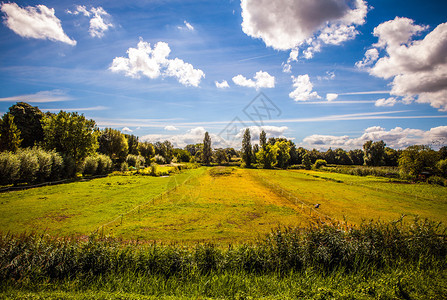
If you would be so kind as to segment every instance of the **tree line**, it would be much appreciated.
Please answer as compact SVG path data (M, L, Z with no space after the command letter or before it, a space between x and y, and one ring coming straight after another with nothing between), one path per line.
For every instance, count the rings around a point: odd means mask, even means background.
M183 148L177 148L169 141L151 143L139 141L139 137L110 128L99 130L95 121L75 112L44 113L37 108L23 102L18 102L5 113L0 120L0 163L2 183L33 182L72 177L78 172L90 175L105 174L113 170L125 170L147 166L152 163L165 164L180 162L193 162L205 164L241 164L246 167L277 168L303 167L307 169L331 165L398 166L402 173L414 178L435 175L447 178L447 147L443 147L438 151L422 145L411 146L404 150L396 150L389 147L382 141L368 141L364 143L363 148L346 151L340 147L334 150L330 148L326 151L310 150L297 146L293 141L283 138L267 137L265 131L260 132L259 143L252 144L251 134L248 128L244 132L240 151L230 147L213 149L210 134L206 132L202 143L188 145Z

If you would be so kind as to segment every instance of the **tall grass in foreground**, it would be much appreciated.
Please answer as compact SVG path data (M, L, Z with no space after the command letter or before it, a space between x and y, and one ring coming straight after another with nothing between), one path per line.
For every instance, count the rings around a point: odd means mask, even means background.
M191 297L218 297L244 299L248 297L269 297L280 295L284 298L311 298L315 299L336 298L401 298L408 299L412 297L442 298L447 297L445 286L447 275L447 241L444 226L425 220L416 220L410 227L399 222L383 223L365 223L358 227L350 228L338 224L316 225L306 228L278 228L256 243L221 247L210 244L198 244L194 247L127 242L93 235L87 240L53 238L45 235L24 234L20 235L2 234L0 238L0 297L19 298L134 299L140 299L149 294L158 299L162 296Z
M67 238L58 239L43 235L17 235L4 234L0 236L0 280L19 280L39 278L56 279L71 278L75 276L98 276L123 273L128 271L138 274L156 274L168 277L192 274L206 274L226 272L239 272L261 274L276 273L280 274L312 268L322 271L342 269L346 272L356 272L365 268L379 268L390 267L400 263L416 264L422 267L437 263L446 268L447 243L445 229L432 222L416 220L411 226L404 226L401 222L385 223L366 223L358 227L344 229L336 225L320 225L302 229L294 228L283 228L275 230L264 239L255 243L233 246L223 249L211 244L199 244L191 248L174 245L142 244L135 242L121 242L115 239L91 236L86 242Z

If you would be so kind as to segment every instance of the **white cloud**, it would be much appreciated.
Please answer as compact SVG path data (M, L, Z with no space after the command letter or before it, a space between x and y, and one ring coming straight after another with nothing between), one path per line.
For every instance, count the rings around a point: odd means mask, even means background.
M262 39L267 46L280 50L296 49L307 45L307 49L303 52L304 58L311 58L315 52L320 52L322 44L338 45L347 40L353 39L358 33L355 26L364 24L368 8L365 0L278 0L274 1L268 0L241 0L242 16L242 30L249 36ZM298 53L292 50L291 57Z
M313 85L310 81L310 77L307 74L303 75L298 75L297 77L291 76L291 77L293 81L293 87L296 89L289 93L289 97L295 100L296 101L306 101L314 99L321 99L321 97L314 91L312 91L313 87Z
M414 39L415 35L419 34L428 28L425 26L415 25L413 20L405 18L396 17L394 20L388 21L381 24L374 29L374 35L378 37L378 42L372 46L383 48L387 54L380 58L367 70L371 75L386 79L392 79L391 86L392 86L391 95L403 97L403 102L408 103L415 101L421 103L428 103L441 111L447 111L447 23L440 24L422 39Z
M338 94L334 93L328 93L326 94L326 98L328 101L332 101L338 98Z
M202 143L203 141L206 130L202 127L197 127L187 131L186 133L175 135L152 134L143 136L139 139L142 141L154 142L167 140L173 143L175 147L184 147L189 144L193 144ZM215 147L215 143L218 139L217 135L210 134L212 142L212 146Z
M165 126L164 129L168 131L176 131L179 129L174 126L170 125L167 126Z
M248 79L242 75L238 75L232 78L233 82L237 85L245 87L250 87L258 89L261 88L274 88L275 86L275 77L270 75L270 74L261 70L261 71L256 72L254 79Z
M223 81L219 83L218 81L215 81L215 84L217 88L222 88L220 89L229 88L229 85L227 81L225 80L223 80Z
M356 67L360 68L364 68L371 65L375 62L376 62L379 56L379 53L377 49L375 48L374 48L367 50L365 53L365 55L362 61L359 61L355 63Z
M326 76L317 76L317 79L321 81L322 80L332 80L334 79L336 75L335 76L335 72L331 71L326 71Z
M41 91L34 94L30 94L15 96L10 97L0 98L0 102L18 102L39 103L56 102L72 100L71 96L66 95L66 93L60 90L54 90L50 91Z
M251 138L252 144L258 143L260 135L263 129L266 133L266 138L273 137L277 137L286 138L283 133L289 128L285 126L272 126L266 125L261 127L259 126L250 126L246 128L242 128L236 136L238 140L239 144L240 144L244 135L246 129L248 128L250 131Z
M87 17L91 17L89 24L89 32L92 37L96 37L101 38L103 37L105 32L111 28L115 26L111 22L111 16L101 7L96 7L98 8L92 7L89 11L85 6L77 5L76 10L72 12L73 11L67 10L66 13L76 15L81 14Z
M313 147L321 149L326 149L330 147L335 148L340 147L347 149L361 148L364 143L369 140L377 141L382 140L390 147L398 149L399 148L405 148L408 146L418 144L431 144L435 141L447 141L447 126L434 127L427 131L416 129L396 127L388 131L380 126L375 126L365 129L361 137L353 138L346 135L341 136L323 135L319 135L317 134L309 136L303 139L304 144L308 147Z
M292 66L288 63L282 63L283 71L285 73L291 73Z
M71 39L65 34L61 25L61 21L55 16L55 10L44 5L38 5L34 7L29 6L24 8L19 7L16 3L1 3L1 11L5 13L4 22L6 26L19 35L26 38L45 39L62 42L73 46L76 45L76 41Z
M193 31L194 29L194 27L189 23L185 20L184 23L187 29Z
M123 127L121 131L125 133L131 133L134 131L132 130L131 129L127 127Z
M174 77L182 84L186 86L192 86L197 87L200 83L201 79L206 76L203 71L199 69L195 69L192 65L178 58L172 59L167 58L171 51L168 44L164 42L158 42L152 49L150 44L142 40L141 39L136 48L128 48L127 53L128 57L116 57L113 61L109 69L113 72L122 73L129 77L136 78L143 76L153 79L163 76L170 77Z
M396 98L392 97L386 99L384 98L383 98L376 100L375 105L376 106L380 107L381 106L391 107L395 105L398 102Z

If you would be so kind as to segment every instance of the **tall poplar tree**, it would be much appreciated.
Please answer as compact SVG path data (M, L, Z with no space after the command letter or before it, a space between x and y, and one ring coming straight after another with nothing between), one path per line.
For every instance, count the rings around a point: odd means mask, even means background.
M202 155L202 159L204 163L208 165L211 161L212 157L211 143L211 139L208 132L206 132L204 138L203 142Z

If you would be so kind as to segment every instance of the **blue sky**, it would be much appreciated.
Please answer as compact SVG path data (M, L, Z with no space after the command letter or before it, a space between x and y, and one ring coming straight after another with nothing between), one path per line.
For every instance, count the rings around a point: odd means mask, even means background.
M307 148L325 149L329 147L358 148L368 139L383 140L390 146L400 149L414 143L431 144L436 148L447 143L447 17L447 1L411 1L317 0L313 2L297 0L243 0L239 1L131 1L36 1L2 2L1 7L2 23L0 30L0 113L4 112L17 101L26 101L44 111L77 111L97 121L100 127L113 127L151 141L169 139L178 146L202 141L205 130L210 132L214 146L239 146L242 128L249 126L255 140L262 128L271 136L284 136ZM257 108L260 113L268 103L272 113L253 120L243 112Z

